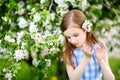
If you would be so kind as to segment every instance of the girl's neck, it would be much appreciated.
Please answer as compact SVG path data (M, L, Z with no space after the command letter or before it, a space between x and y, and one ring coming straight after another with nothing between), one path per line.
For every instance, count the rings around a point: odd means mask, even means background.
M91 45L87 42L84 43L79 47L80 49L84 46L88 46L92 48L94 44Z

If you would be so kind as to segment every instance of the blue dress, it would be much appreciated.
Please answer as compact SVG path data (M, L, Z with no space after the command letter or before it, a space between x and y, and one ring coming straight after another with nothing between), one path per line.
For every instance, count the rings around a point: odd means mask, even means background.
M88 64L85 69L80 79L81 80L102 80L102 72L99 64L96 58L96 48L100 45L96 44L94 45L92 50L94 50L94 54L92 58L91 56L91 58L88 63ZM76 49L75 47L74 52L75 55L77 59L77 63L75 57L73 56L72 55L72 60L75 67L79 66L77 65L80 64L81 61L84 55L84 53L81 49L77 48Z

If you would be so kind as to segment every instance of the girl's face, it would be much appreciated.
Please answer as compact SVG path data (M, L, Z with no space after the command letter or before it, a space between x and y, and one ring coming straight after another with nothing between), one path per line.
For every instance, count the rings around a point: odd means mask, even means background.
M66 30L63 32L65 37L66 37L71 44L78 48L81 48L85 43L86 45L86 31L85 31L82 29L78 27L68 27L67 30Z

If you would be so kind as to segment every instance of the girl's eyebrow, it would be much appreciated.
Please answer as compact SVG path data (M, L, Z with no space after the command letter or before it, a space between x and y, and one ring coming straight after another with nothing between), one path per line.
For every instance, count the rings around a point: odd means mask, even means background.
M73 36L79 34L77 32L73 34L71 35ZM71 37L69 36L63 35L66 37Z
M74 35L79 34L77 32L72 35Z
M78 32L76 32L72 35L74 35L78 34Z

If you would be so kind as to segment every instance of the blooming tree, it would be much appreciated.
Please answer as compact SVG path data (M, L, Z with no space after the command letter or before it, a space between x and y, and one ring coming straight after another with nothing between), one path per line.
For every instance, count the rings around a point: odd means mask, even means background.
M27 60L27 61L31 60L31 64L39 70L38 74L40 74L39 79L41 80L48 76L50 71L49 67L51 66L51 62L58 59L61 52L61 48L63 44L64 38L59 27L61 22L61 20L65 13L67 13L70 9L75 8L82 10L93 24L93 30L99 30L99 33L103 33L110 30L113 26L118 26L120 22L120 16L118 16L118 9L114 9L117 7L109 1L104 0L106 1L96 0L97 1L92 0L89 2L86 0L25 0L27 1L21 0L1 0L0 3L0 18L1 16L0 23L0 65L1 63L0 67L0 79L7 78L5 79L11 80L16 77L16 74L18 74L18 71L21 67L21 61L23 60ZM110 10L111 10L111 12L104 14L105 10L103 9ZM115 32L115 36L114 34L113 36L117 37L118 32ZM120 47L120 43L116 43L119 47ZM108 38L110 36L106 34ZM108 16L104 16L107 15L108 13ZM117 39L114 40L117 41ZM112 14L113 16L110 15Z

